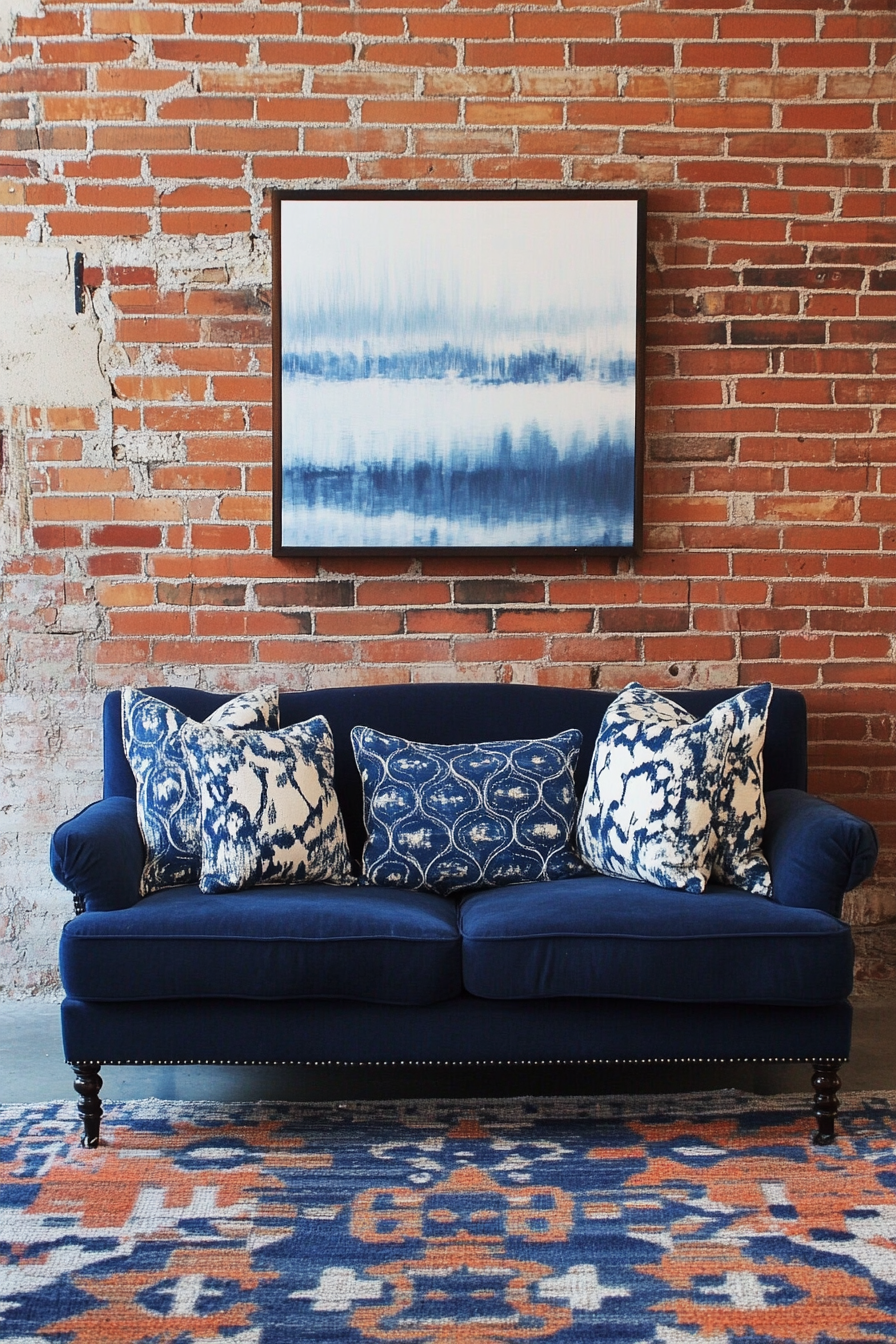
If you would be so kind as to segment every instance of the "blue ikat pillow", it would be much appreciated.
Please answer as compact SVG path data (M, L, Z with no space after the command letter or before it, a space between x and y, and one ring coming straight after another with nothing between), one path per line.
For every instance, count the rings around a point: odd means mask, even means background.
M363 876L369 884L431 891L446 896L479 888L576 876L585 871L570 843L577 809L573 775L583 736L575 729L547 739L456 745L421 744L361 726L352 730L354 752L362 780L367 837L363 857Z
M182 731L193 719L153 696L132 688L122 691L122 725L124 750L135 777L138 821L147 851L141 884L141 897L158 890L200 881L200 801L185 755ZM277 685L267 685L234 697L211 714L206 723L232 729L270 729L279 726L279 694Z
M772 688L769 682L749 689L716 706L699 721L675 703L635 682L625 688L607 710L597 740L577 824L579 853L597 871L693 892L702 892L709 878L759 894L771 896L770 873L761 848L766 814L762 784L762 752Z
M201 891L209 893L236 891L255 886L313 882L354 883L342 815L333 782L334 750L330 725L323 716L273 732L253 731L236 732L192 722L183 729L184 748L201 801Z

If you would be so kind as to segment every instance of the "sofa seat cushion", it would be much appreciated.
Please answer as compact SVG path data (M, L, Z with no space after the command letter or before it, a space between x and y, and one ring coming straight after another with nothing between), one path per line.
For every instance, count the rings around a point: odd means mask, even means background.
M459 924L463 939L464 988L478 996L496 999L531 999L564 996L616 997L675 1002L808 1005L836 1002L848 997L852 983L853 947L849 926L818 910L780 906L762 896L711 884L702 895L666 890L617 878L596 875L544 884L528 884L470 894L459 907Z
M64 989L71 997L99 1001L221 997L259 999L338 998L417 1006L453 997L462 991L460 941L454 904L428 893L311 884L204 896L196 886L160 891L127 909L83 914L65 925L59 952Z

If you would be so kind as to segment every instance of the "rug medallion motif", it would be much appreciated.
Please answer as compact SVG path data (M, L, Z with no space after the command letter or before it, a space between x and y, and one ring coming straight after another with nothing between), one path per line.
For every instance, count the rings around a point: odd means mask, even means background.
M516 1341L588 1344L843 1344L896 1339L896 1093L846 1097L838 1145L814 1150L804 1098L762 1099L719 1094L680 1098L240 1105L146 1102L109 1105L100 1151L80 1150L73 1105L0 1107L0 1339L7 1344L365 1344L512 1344Z

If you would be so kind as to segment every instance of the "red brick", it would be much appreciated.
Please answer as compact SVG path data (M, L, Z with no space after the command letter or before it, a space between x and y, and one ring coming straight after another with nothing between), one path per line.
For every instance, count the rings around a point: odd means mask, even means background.
M447 43L405 42L372 44L363 46L360 59L374 63L408 66L417 69L435 66L446 67L453 67L457 65L458 53L455 47ZM475 64L479 63L471 59L468 53L467 64ZM467 53L473 44L468 43Z
M75 211L50 211L46 219L55 235L76 237L107 235L116 236L141 236L149 231L149 220L146 215L124 210L114 211L85 210L81 212Z
M764 11L756 13L736 13L722 14L719 20L719 36L723 39L739 39L768 40L786 38L814 39L816 35L815 11L803 13Z
M350 34L372 37L400 37L404 35L404 24L401 16L397 14L386 14L364 15L354 11L346 13L305 11L303 18L303 35L307 37L323 37L344 36ZM422 35L412 32L412 36Z
M325 122L347 122L349 118L348 102L344 99L324 98L277 97L279 98L261 98L258 102L258 117L265 122L291 121L320 123ZM267 128L259 133L263 141L267 133ZM271 145L259 144L258 148L275 148ZM222 129L220 133L226 136L230 131Z
M16 34L20 37L35 37L40 38L67 35L80 35L83 31L83 20L81 14L62 11L37 16L19 15L16 20Z
M91 23L92 33L173 34L182 33L184 29L184 15L176 12L117 9L95 7L92 11ZM137 74L136 70L131 70L130 75Z
M99 603L107 607L147 607L153 605L153 584L148 582L119 583L108 581L98 581L95 586L96 598Z
M157 640L154 645L152 661L157 664L233 664L238 665L247 664L252 661L252 645L246 641L232 640L217 640L207 639L198 644L194 641Z
M188 612L174 612L155 609L150 611L113 611L110 618L111 634L117 637L142 636L187 636L190 632L190 618Z
M174 466L153 468L152 479L154 487L163 490L203 490L211 492L226 490L237 490L241 488L241 470L237 467L209 466Z
M251 543L251 536L248 527L234 524L225 524L193 523L191 530L193 546L199 549L208 549L247 550Z
M131 126L98 126L94 133L94 145L97 150L134 150L142 153L160 149L170 150L175 149L188 150L190 146L190 132L188 127L166 126L148 126L137 124Z
M359 584L357 592L357 602L359 606L397 606L448 603L451 599L450 586L446 583L423 580L369 580Z
M153 207L157 202L157 194L155 186L111 186L107 183L78 186L75 192L75 201L78 206L131 209L142 207Z
M162 231L168 233L189 235L206 234L243 233L248 231L251 225L251 217L249 213L224 212L218 213L184 211L164 214L161 221Z
M37 526L33 528L33 534L35 545L44 550L67 549L79 548L83 543L83 533L81 528L73 525L61 524L57 525Z
M304 134L305 149L312 153L319 151L325 154L395 154L405 150L407 139L404 129L389 129L344 127L330 128L306 127ZM423 131L417 133L416 142L419 150L424 155L431 152L476 152L477 147L474 142L469 150L460 149L449 140L442 145L436 138L441 132ZM458 139L465 143L470 134L447 132L448 136L456 134Z
M814 67L825 71L835 68L855 67L861 69L867 68L870 60L870 46L866 43L854 43L830 41L825 43L783 44L778 49L778 59L780 67Z
M230 65L243 66L249 54L249 45L245 42L211 42L207 39L179 38L155 38L153 46L159 60L176 60L180 65L200 66L206 63L217 66Z
M371 98L362 103L361 118L364 123L379 123L407 125L426 124L453 124L458 121L458 103L448 100L425 100L403 101L379 100ZM470 107L466 118L470 123Z
M247 12L241 9L234 12L208 11L196 11L193 16L193 31L198 34L231 35L236 36L280 34L290 35L296 32L296 14L287 11Z
M147 638L143 640L118 640L106 641L95 646L94 655L98 664L123 665L132 665L143 669L149 661L150 642Z
M86 566L88 574L93 577L105 576L140 575L143 571L143 558L136 552L100 552L88 556ZM81 546L81 538L79 534L76 545Z
M49 63L69 64L94 64L99 65L128 60L133 53L133 45L129 40L99 40L75 42L40 42L40 59Z
M394 611L327 610L318 612L315 617L315 633L322 636L341 636L358 637L375 635L384 636L403 633L403 622L401 613Z
M320 65L343 64L352 60L354 50L350 44L321 41L263 41L259 42L259 52L261 61L269 65Z
M559 43L527 42L469 42L465 43L465 64L471 67L503 67L520 68L529 66L542 68L551 66L562 67L564 63L564 47Z
M19 93L71 92L86 89L86 74L84 70L55 67L42 69L30 64L27 69L15 68L0 74L0 94Z
M730 69L740 71L747 69L767 69L772 67L773 50L770 44L758 43L716 41L711 43L685 42L682 47L682 66L687 67Z
M496 102L489 100L475 101L471 100L466 103L466 125L494 125L515 126L538 125L560 125L563 120L563 106L558 103L524 103Z
M405 621L408 634L463 634L483 633L491 628L491 614L485 610L459 611L453 608L427 608L418 610L408 610Z
M255 168L262 176L287 181L293 178L310 179L331 179L344 180L348 175L348 166L344 158L307 154L299 157L285 157L278 159L268 156L257 156L255 160Z
M636 640L632 636L621 637L617 635L586 635L582 636L556 637L552 640L551 651L552 658L557 661L581 662L590 663L636 661L638 656Z
M671 43L652 42L602 42L598 43L578 42L572 46L572 64L577 67L588 66L632 67L636 69L672 67L675 62L675 49Z
M457 663L476 662L510 661L529 662L537 661L544 657L546 650L546 642L543 637L525 636L498 636L492 635L481 639L460 638L455 642L454 656Z
M353 657L353 649L351 644L334 640L272 640L259 641L258 650L259 661L264 664L285 662L292 668L304 663L328 665L351 662Z
M160 69L151 69L129 65L123 65L97 69L95 76L97 93L132 93L138 91L154 92L171 88L183 81L183 74L182 70Z
M252 100L233 97L208 97L196 96L174 98L162 104L158 110L159 117L165 120L177 120L189 122L204 121L217 121L224 122L250 120L253 114Z
M413 73L397 71L387 72L367 69L355 71L334 71L322 69L314 72L312 90L313 94L335 94L347 96L356 95L368 97L378 96L387 97L413 97L417 78ZM435 72L427 77L426 83L437 77L440 72Z
M247 207L250 203L250 197L244 188L231 187L187 186L162 193L161 203L164 208L179 209L199 207L216 208L238 206Z
M410 12L407 18L409 34L412 38L475 39L497 39L510 37L510 20L508 14L432 13L418 13ZM548 35L525 32L525 21L531 16L525 13L518 13L515 17L515 32L517 37Z
M370 640L359 645L359 651L363 662L380 663L384 662L413 663L431 663L437 661L450 661L450 645L447 640L442 641L434 639L422 638L398 638L391 640Z

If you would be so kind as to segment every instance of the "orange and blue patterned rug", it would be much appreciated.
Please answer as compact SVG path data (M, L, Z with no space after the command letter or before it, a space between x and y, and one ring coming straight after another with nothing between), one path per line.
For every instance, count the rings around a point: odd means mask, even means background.
M846 1095L835 1147L812 1148L807 1097L764 1099L719 1093L664 1098L528 1099L511 1101L224 1105L151 1101L109 1105L101 1150L82 1151L73 1104L0 1107L0 1340L17 1344L330 1344L511 1344L515 1341L590 1344L825 1344L896 1340L896 1093Z

